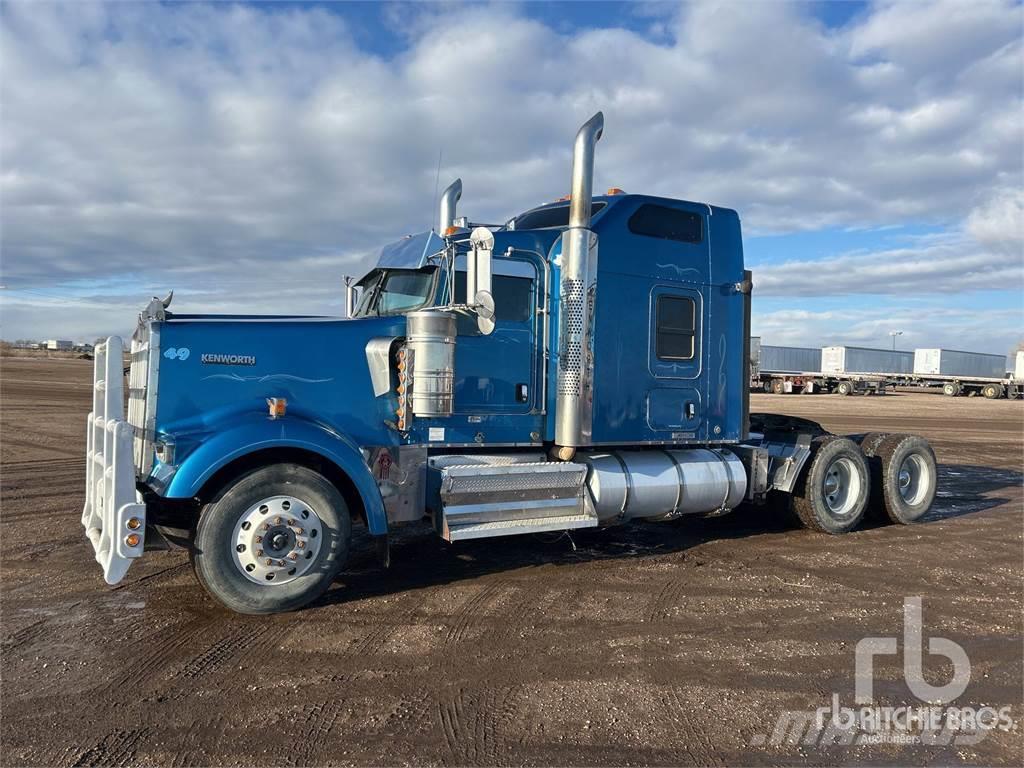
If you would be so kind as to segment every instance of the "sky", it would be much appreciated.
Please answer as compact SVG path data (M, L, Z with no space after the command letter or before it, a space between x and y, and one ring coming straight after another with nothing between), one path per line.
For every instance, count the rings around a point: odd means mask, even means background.
M174 310L196 312L343 314L342 275L364 273L374 248L432 224L438 187L460 175L465 185L459 212L476 221L499 221L568 191L571 143L578 125L601 109L606 129L597 151L595 186L715 203L738 210L743 223L745 255L755 281L753 330L765 344L890 346L895 329L900 349L937 346L1005 354L1024 338L1024 18L1020 2L763 2L613 3L26 3L4 1L0 12L0 337L91 339L113 333L128 335L148 297L175 289Z

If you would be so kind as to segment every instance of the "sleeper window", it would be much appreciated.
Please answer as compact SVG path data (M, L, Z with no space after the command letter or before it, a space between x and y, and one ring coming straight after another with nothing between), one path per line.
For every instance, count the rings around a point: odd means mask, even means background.
M689 298L663 295L657 298L656 321L656 354L659 359L668 360L693 360L695 352L695 302Z

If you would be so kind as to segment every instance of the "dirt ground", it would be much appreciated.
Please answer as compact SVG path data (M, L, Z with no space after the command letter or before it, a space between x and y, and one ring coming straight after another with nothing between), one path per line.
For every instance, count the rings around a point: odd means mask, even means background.
M880 397L753 395L753 410L792 413L820 420L834 432L914 431L932 440L941 465L939 497L926 523L905 527L874 527L836 538L805 532L763 507L726 516L585 532L550 543L530 537L449 545L420 529L396 537L390 570L379 569L365 548L323 601L297 614L252 619L224 613L199 589L184 552L149 552L118 587L106 587L80 525L91 364L77 361L0 360L0 543L0 750L3 765L416 765L1021 764L1023 730L995 732L974 745L770 745L780 714L828 706L833 693L852 707L855 644L865 636L902 636L903 597L923 597L925 637L943 636L963 645L972 665L971 683L957 704L1010 706L1017 720L1022 711L1022 473L1024 403L901 393ZM914 704L897 655L876 660L875 698L884 705ZM926 677L937 685L951 672L926 654Z

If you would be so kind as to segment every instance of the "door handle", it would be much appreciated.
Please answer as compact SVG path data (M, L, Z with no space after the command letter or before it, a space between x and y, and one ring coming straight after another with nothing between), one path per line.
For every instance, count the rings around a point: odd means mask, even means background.
M687 402L685 406L685 413L687 419L693 419L695 416L696 410L694 402Z

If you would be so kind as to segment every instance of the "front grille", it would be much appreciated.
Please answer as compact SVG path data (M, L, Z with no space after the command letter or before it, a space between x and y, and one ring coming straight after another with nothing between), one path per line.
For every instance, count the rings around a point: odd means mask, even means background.
M141 478L147 477L153 466L157 369L159 361L159 326L147 319L141 319L132 339L130 355L128 413L128 421L134 433L133 446L133 456L137 474Z

